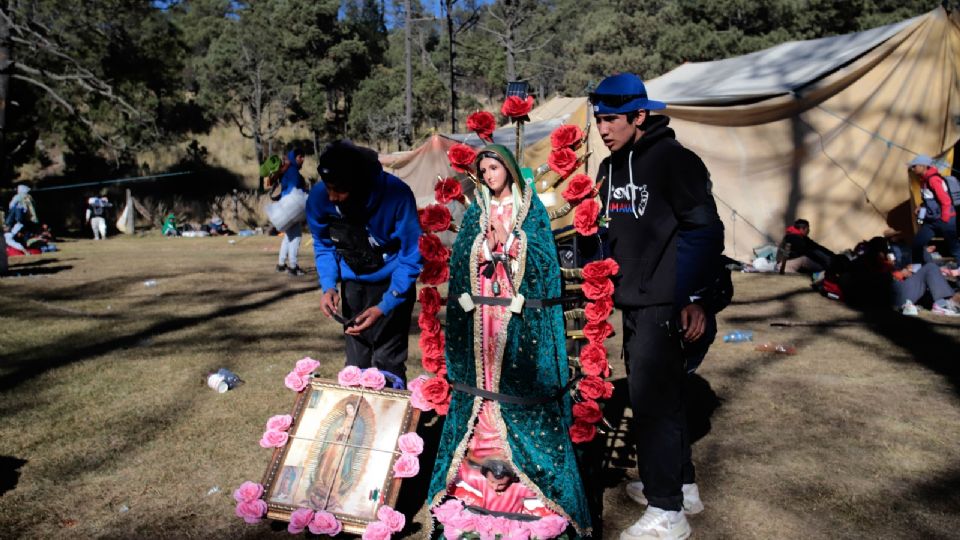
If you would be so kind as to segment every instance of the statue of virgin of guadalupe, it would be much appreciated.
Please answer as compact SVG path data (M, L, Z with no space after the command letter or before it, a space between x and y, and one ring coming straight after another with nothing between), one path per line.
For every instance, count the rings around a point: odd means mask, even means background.
M566 391L569 375L563 314L559 299L562 287L557 254L547 211L530 186L524 184L512 152L500 145L488 145L477 155L476 168L479 181L477 201L466 210L450 259L450 277L446 324L446 367L453 393L432 478L428 500L432 508L454 497L463 503L468 511L522 521L531 521L557 515L567 521L569 538L590 533L590 517L568 430L572 422L569 396Z

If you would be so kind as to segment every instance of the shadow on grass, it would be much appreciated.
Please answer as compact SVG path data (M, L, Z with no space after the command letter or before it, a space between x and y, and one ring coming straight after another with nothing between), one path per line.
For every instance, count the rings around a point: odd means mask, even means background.
M11 456L0 456L0 496L14 489L18 483L20 475L19 469L28 462L25 460Z
M143 329L127 335L114 337L100 342L77 346L77 335L69 335L40 349L35 349L32 354L24 354L15 362L8 358L0 357L0 364L10 368L8 372L0 377L0 391L9 390L47 371L108 353L115 350L138 346L148 339L154 339L158 336L187 328L210 321L264 308L269 305L282 300L314 291L315 287L311 282L300 287L283 289L259 300L243 303L230 304L208 313L190 316L173 317L151 324Z

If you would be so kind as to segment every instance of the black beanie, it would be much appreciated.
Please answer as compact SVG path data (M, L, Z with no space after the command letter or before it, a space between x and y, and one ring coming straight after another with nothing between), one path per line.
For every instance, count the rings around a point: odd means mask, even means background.
M318 175L324 184L338 191L353 192L368 191L382 170L377 153L370 149L357 146L346 140L339 140L328 145L318 159Z

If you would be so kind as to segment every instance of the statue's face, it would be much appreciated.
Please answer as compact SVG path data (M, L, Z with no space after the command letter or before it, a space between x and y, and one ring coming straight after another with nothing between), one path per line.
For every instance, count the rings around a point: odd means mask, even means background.
M513 482L513 477L510 475L506 475L501 478L496 478L492 473L488 472L485 476L488 483L495 492L504 492Z
M484 182L495 194L499 193L505 188L507 181L507 172L504 166L497 160L493 158L482 158L479 164L479 172Z

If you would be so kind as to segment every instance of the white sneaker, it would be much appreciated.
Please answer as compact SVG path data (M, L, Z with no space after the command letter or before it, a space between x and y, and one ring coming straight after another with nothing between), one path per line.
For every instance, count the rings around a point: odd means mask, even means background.
M953 317L960 316L960 314L948 305L936 303L931 307L931 312L935 314L948 316Z
M685 514L692 515L698 514L704 510L704 506L699 494L699 490L696 483L682 485L683 499L683 510ZM627 483L625 490L628 496L634 501L641 505L647 505L648 501L643 493L643 484L640 480Z
M908 299L901 308L901 313L906 316L918 316L919 314L917 307L910 301Z
M699 494L699 490L696 483L682 485L683 499L683 503L682 504L684 513L688 515L694 515L704 511L704 506Z
M627 495L635 502L641 505L646 506L648 502L643 492L643 482L638 480L627 483L625 490Z
M640 519L620 534L620 540L683 540L690 537L692 531L684 513L680 511L670 511L650 506Z

